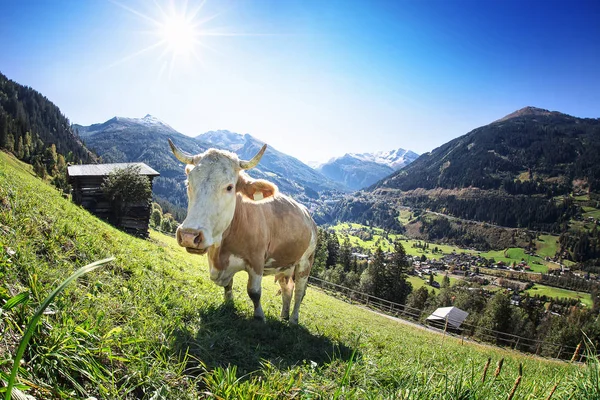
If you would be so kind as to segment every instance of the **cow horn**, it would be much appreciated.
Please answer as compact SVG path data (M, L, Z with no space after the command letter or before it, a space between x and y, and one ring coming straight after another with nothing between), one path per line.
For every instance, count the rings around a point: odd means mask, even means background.
M193 164L194 158L193 156L181 150L174 145L174 144L169 137L168 140L170 146L173 153L177 159L185 164Z
M266 150L268 144L264 144L260 150L252 159L248 161L242 160L241 159L239 163L241 168L245 170L253 168L258 164L263 155Z

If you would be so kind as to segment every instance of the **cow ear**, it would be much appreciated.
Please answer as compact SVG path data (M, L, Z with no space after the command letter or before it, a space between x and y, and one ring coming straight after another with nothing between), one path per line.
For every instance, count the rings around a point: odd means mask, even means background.
M185 174L188 175L195 166L196 165L190 164L186 164L185 170Z
M253 179L246 174L242 172L238 176L238 181L236 185L236 191L248 198L257 201L273 197L278 191L277 186L270 182L262 179L257 180Z

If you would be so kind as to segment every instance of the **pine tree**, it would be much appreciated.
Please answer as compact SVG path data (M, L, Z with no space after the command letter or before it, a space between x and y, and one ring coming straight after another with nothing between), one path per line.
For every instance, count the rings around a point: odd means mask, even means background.
M318 228L317 246L315 252L315 257L313 265L313 274L316 276L320 276L325 269L328 256L328 243L329 235L325 229Z
M386 278L388 282L385 295L388 300L403 304L405 303L407 297L412 290L412 284L407 281L407 274L409 266L404 247L398 239L394 244L394 252L388 265L386 265L385 272Z
M346 236L340 248L339 257L339 262L343 267L345 272L349 272L351 270L352 250L351 244L348 236Z
M339 258L339 249L340 247L338 238L335 232L333 231L329 233L327 243L327 249L328 255L327 253L326 267L329 268L334 267L337 265Z

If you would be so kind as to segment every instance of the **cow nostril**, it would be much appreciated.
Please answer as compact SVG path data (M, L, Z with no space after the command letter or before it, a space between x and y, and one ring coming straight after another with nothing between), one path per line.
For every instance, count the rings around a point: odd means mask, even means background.
M195 246L199 246L203 241L203 236L202 232L199 232L197 236L194 239L194 244Z

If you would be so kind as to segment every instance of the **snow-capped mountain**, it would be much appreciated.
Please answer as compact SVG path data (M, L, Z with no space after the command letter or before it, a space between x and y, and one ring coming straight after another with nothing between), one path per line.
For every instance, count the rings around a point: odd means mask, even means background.
M141 130L167 134L170 133L179 134L177 131L167 124L159 119L149 114L142 118L134 118L120 117L116 116L103 123L92 124L91 126L73 125L74 129L76 129L80 137L84 139L99 132L105 132L109 131L114 132L121 132L133 130L136 131Z
M299 160L277 150L270 145L256 168L256 172L277 183L281 190L287 193L309 193L327 190L348 190L338 183L332 181ZM226 149L235 152L241 159L251 159L265 143L249 134L242 135L225 130L207 132L196 137L200 142L209 144L214 147ZM307 190L300 187L309 188Z
M171 138L178 147L189 153L195 154L203 152L212 147L224 149L235 152L243 159L251 159L264 143L250 135L242 135L223 130L208 132L196 138L189 137L178 132L166 123L150 115L140 118L114 117L105 122L87 126L73 125L74 130L78 133L88 148L100 156L103 162L144 162L162 174L153 181L153 191L156 196L177 206L186 207L187 197L184 184L185 176L181 163L173 157L166 138ZM319 197L319 192L329 190L348 190L340 184L331 181L318 172L296 159L269 146L258 167L248 171L251 176L270 180L277 184L282 191L293 196L307 205L316 201Z
M246 142L244 135L243 135L225 130L216 130L207 132L196 137L196 139L213 145L219 147L235 152L244 146Z
M384 151L373 153L348 153L341 157L334 158L316 168L317 170L330 179L342 183L349 188L353 190L358 190L362 188L367 187L407 165L419 157L417 153L400 148L396 150Z
M409 150L405 150L400 148L396 150L383 151L372 153L350 153L346 155L360 160L373 162L391 167L395 170L397 170L409 164L420 156L419 155Z
M210 146L178 132L166 123L151 115L147 115L142 118L113 117L105 122L87 126L73 125L74 130L78 133L88 148L100 156L103 162L143 162L158 171L161 175L153 181L153 191L155 195L177 206L185 207L187 203L186 190L184 185L185 175L180 162L174 158L170 150L167 139L170 138L183 149L194 154L204 152Z

